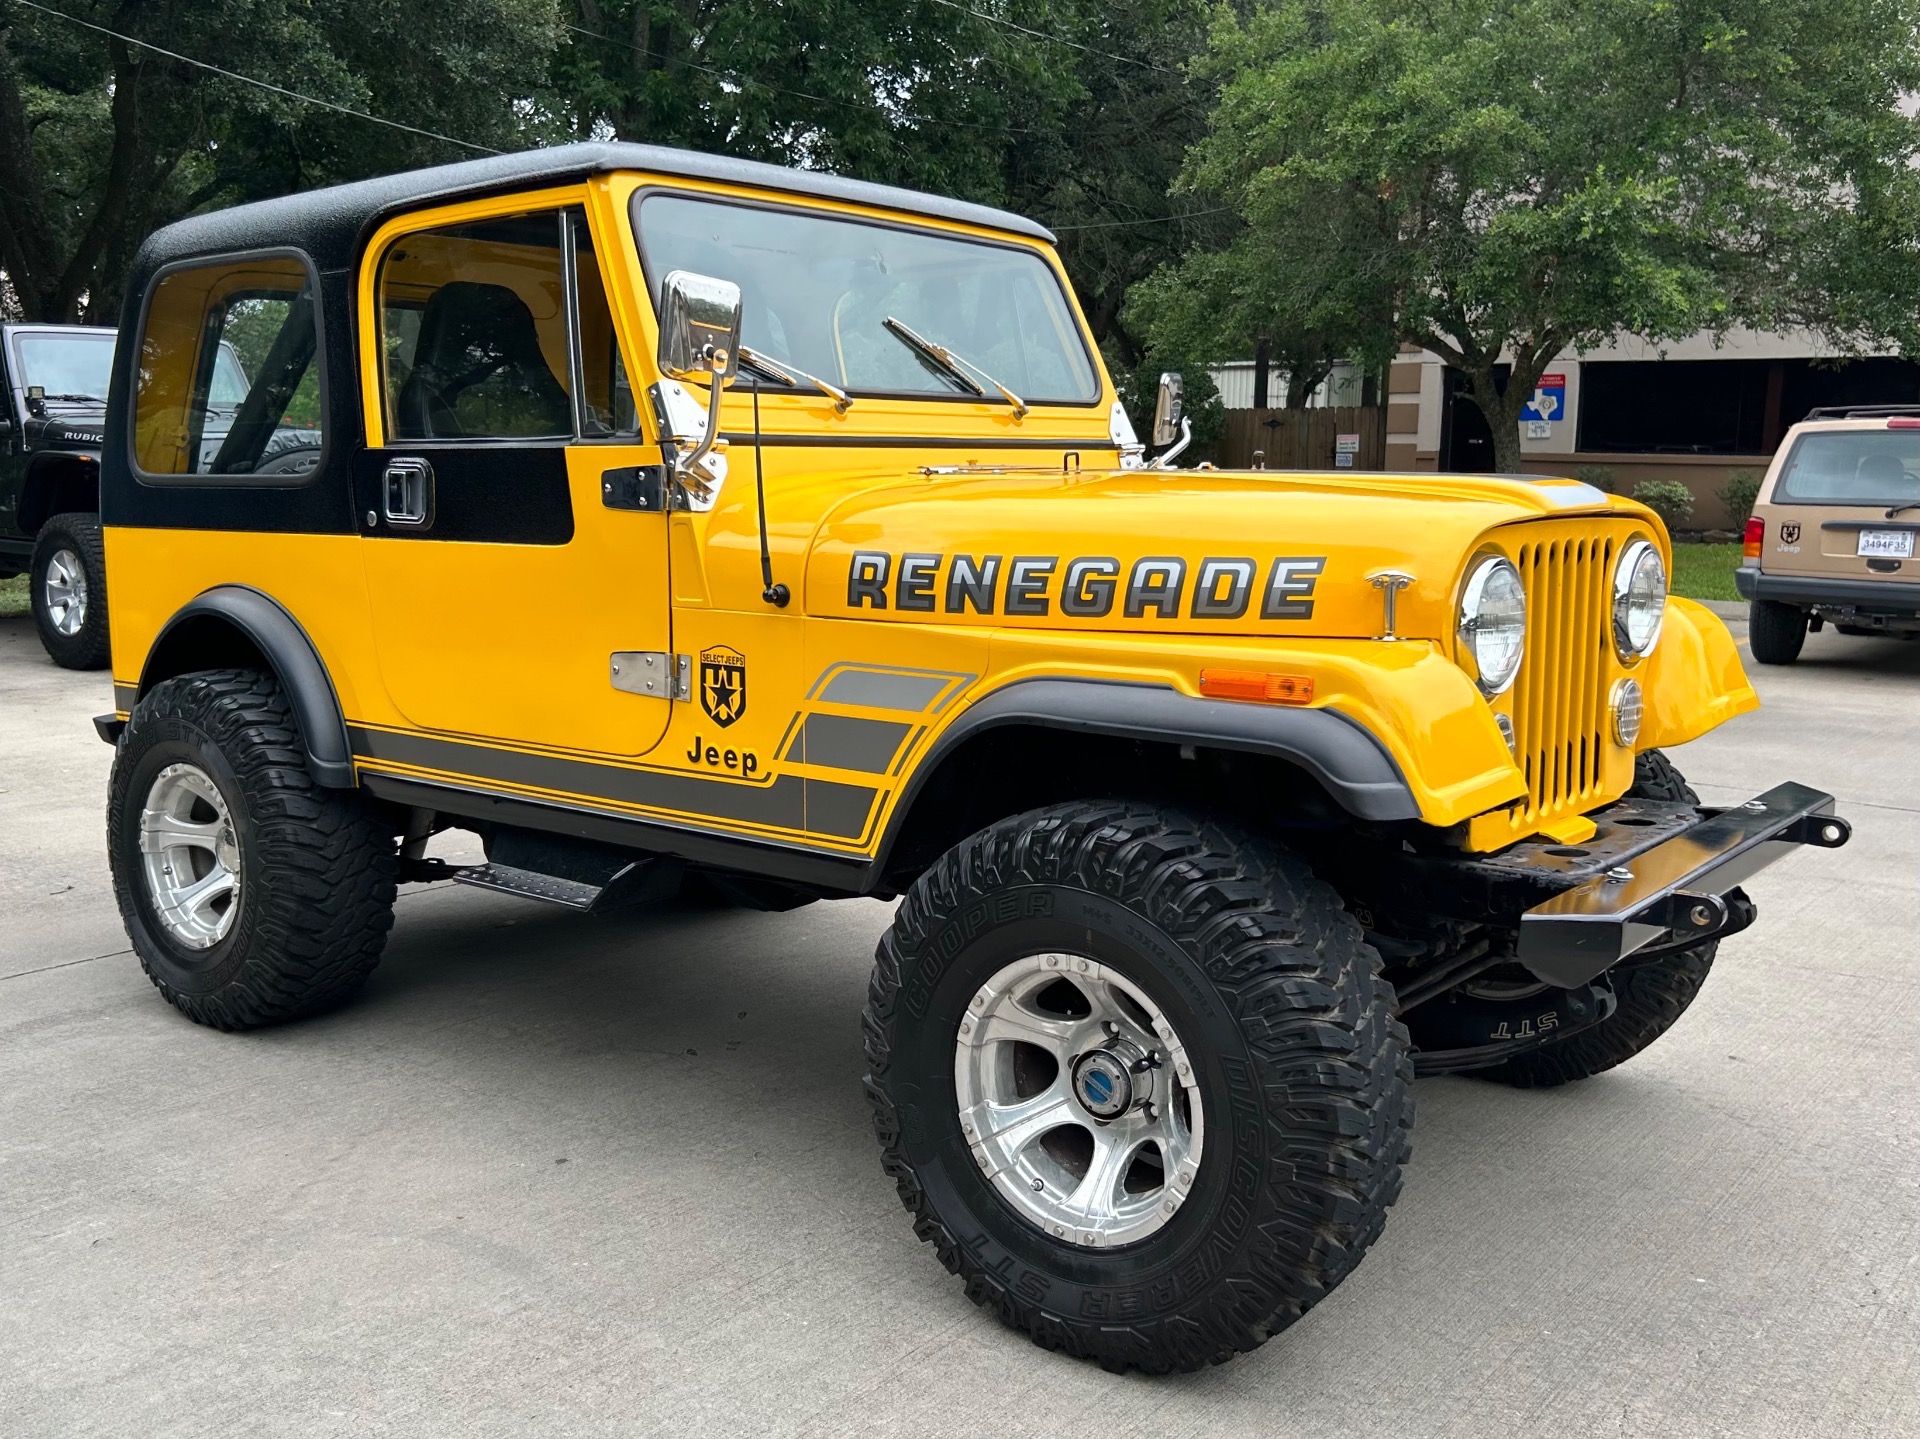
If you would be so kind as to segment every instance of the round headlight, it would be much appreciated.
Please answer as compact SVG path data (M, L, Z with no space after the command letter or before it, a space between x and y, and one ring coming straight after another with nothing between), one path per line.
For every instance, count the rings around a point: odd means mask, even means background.
M1615 648L1622 660L1630 664L1649 654L1657 643L1663 622L1667 595L1667 576L1658 548L1644 538L1629 543L1621 554L1613 576L1613 628Z
M1462 594L1458 631L1463 656L1467 659L1483 692L1490 696L1502 693L1514 683L1524 651L1526 602L1523 582L1516 568L1503 557L1489 556L1478 562L1469 575Z

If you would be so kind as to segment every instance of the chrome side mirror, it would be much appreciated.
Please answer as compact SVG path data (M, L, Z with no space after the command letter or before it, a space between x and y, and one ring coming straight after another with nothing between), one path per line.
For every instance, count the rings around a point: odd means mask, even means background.
M742 311L741 291L735 283L678 269L666 275L660 292L658 363L663 374L672 382L706 381L710 388L704 423L694 448L675 455L675 477L698 498L710 504L722 474L706 461L718 437L720 408L723 391L737 373ZM661 407L670 414L678 407L670 401Z
M1191 443L1191 428L1184 413L1182 376L1176 372L1163 372L1160 376L1152 429L1152 443L1157 447L1168 447L1153 462L1153 468L1170 468L1173 460Z

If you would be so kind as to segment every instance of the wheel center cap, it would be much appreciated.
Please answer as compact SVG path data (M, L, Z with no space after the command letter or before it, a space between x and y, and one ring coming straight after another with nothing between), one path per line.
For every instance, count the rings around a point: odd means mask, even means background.
M1111 1120L1127 1112L1134 1102L1135 1088L1130 1067L1124 1059L1109 1050L1101 1049L1086 1054L1076 1063L1073 1074L1073 1090L1078 1101L1089 1114L1099 1120Z

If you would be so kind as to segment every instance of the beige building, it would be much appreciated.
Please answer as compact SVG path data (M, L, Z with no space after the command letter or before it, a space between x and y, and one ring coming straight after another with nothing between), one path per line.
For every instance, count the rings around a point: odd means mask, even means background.
M1590 350L1568 352L1547 368L1532 417L1522 422L1521 446L1526 465L1537 472L1564 473L1587 466L1613 469L1617 491L1630 494L1637 482L1655 478L1680 480L1695 494L1694 524L1720 528L1732 523L1716 494L1735 470L1764 471L1785 429L1817 405L1920 402L1920 364L1882 357L1836 362L1832 350L1810 335L1735 331L1716 343L1706 334L1658 346L1630 338ZM1484 472L1492 468L1491 436L1476 406L1462 394L1462 377L1432 353L1408 349L1391 365L1387 396L1386 467L1391 470Z

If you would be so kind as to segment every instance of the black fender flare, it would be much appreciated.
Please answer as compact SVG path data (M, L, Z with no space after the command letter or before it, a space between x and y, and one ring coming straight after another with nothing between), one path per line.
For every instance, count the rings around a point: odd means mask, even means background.
M177 611L165 624L148 651L137 693L142 695L163 679L204 666L175 667L165 663L170 643L192 645L191 631L210 624L229 627L244 636L272 668L299 722L309 769L316 783L326 788L354 788L355 775L342 708L325 666L306 631L283 606L264 593L246 586L222 585L204 592Z
M99 508L100 454L92 450L50 449L36 452L29 458L22 474L20 491L17 499L16 524L25 534L34 535L54 514L70 512L97 513ZM69 478L81 485L84 498L77 503L72 500L62 503L62 491Z
M1284 759L1307 771L1347 812L1364 821L1418 820L1420 807L1396 762L1374 734L1345 715L1325 708L1299 708L1192 697L1166 686L1099 680L1033 679L1012 683L972 704L954 719L915 768L890 819L875 866L883 870L923 785L956 746L989 728L1022 724L1124 738L1252 752Z

